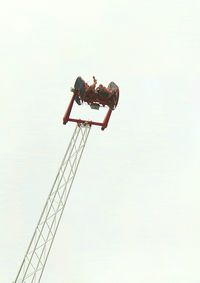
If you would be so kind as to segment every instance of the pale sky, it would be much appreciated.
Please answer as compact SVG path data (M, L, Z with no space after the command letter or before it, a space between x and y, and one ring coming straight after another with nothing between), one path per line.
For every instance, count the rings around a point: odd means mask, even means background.
M16 1L9 0L0 5L0 78L0 127L1 131L0 146L0 283L14 281L65 151L76 124L62 125L62 118L71 97L70 88L79 74L90 83L94 74L100 83L107 85L112 79L120 86L120 99L118 107L113 113L108 129L103 132L98 128L92 128L61 223L41 281L45 283L111 283L161 283L200 283L200 227L199 223L200 209L200 126L200 88L199 84L200 64L200 2L196 0L160 0L60 1L35 0L31 2L22 0ZM77 108L76 115L100 115L84 106Z

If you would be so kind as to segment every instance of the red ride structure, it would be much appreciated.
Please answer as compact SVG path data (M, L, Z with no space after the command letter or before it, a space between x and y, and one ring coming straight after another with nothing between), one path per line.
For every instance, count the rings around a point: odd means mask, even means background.
M42 277L47 261L61 218L72 187L73 182L89 135L92 125L100 126L103 131L107 126L112 112L117 106L119 95L119 90L115 83L111 82L107 89L101 85L96 88L96 78L91 86L87 85L81 77L78 77L75 83L73 91L73 95L63 119L63 123L72 122L76 122L76 126L60 166L54 182L49 194L34 232L15 280L14 283L39 283ZM102 123L93 121L88 121L69 117L75 100L78 105L85 103L89 104L92 109L98 109L101 107L108 107L107 113Z
M73 93L71 100L63 118L63 124L66 124L67 122L86 123L93 125L100 126L103 131L107 126L112 112L117 106L119 98L119 88L114 82L110 82L107 88L101 84L96 88L97 80L93 76L93 84L89 85L80 77L78 77L75 82L74 86L71 90ZM85 102L93 109L99 110L100 107L108 107L108 110L103 121L101 122L90 121L78 119L70 117L71 112L74 104L75 101L78 105L82 105Z

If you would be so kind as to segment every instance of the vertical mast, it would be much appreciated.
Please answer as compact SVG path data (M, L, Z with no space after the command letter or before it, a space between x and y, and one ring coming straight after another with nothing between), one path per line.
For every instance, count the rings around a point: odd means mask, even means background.
M71 188L85 145L92 126L87 123L78 123L75 129L70 142L59 169L55 180L43 210L28 248L14 283L39 283L45 267L49 253L59 225Z

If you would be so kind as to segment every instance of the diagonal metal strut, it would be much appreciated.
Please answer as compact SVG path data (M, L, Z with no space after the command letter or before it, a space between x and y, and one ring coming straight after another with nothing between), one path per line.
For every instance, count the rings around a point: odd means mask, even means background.
M14 283L39 283L45 267L49 253L59 225L72 185L87 140L91 127L88 123L81 123L76 126L73 134L66 152L62 161L53 185L48 197L45 205L29 245Z

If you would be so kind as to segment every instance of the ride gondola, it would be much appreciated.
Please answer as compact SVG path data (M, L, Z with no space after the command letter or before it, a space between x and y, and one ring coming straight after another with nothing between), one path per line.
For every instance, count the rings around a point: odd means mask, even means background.
M79 76L76 80L73 88L71 88L73 95L63 118L63 122L64 126L67 122L74 122L79 124L86 123L90 125L94 125L101 126L102 131L107 127L112 111L117 107L119 98L119 89L117 85L113 82L109 83L108 87L106 87L101 84L97 87L97 81L94 76L92 86L87 83ZM107 107L108 110L102 122L96 121L86 120L74 118L71 117L71 112L74 104L74 100L79 106L86 102L93 109L98 109L98 111L100 107Z
M107 106L112 110L114 110L117 106L119 98L119 89L117 85L113 82L109 83L108 87L106 87L101 84L97 87L97 81L94 76L93 79L93 85L88 85L80 76L76 79L73 90L72 91L75 95L75 100L78 105L84 104L82 103L85 102L90 105L91 109L99 109L100 106Z

